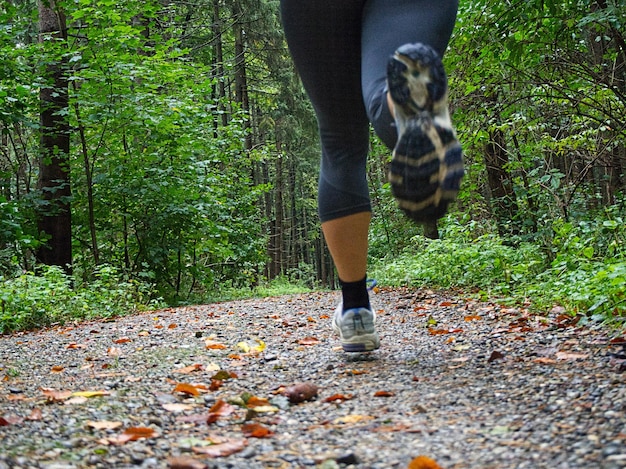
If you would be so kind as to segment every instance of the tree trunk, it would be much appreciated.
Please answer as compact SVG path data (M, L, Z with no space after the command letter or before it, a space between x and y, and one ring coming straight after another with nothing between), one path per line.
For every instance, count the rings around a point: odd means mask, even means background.
M67 62L59 56L58 60L46 64L44 72L49 84L41 87L40 95L41 153L38 186L46 203L38 221L38 230L48 238L48 243L40 248L37 253L38 262L48 265L58 265L71 272L72 255L71 248L71 212L70 199L71 195L69 157L70 145L70 132L68 120L68 97ZM56 40L66 40L67 34L64 14L57 9L54 0L39 0L39 29L42 41L44 35Z
M508 156L506 150L506 145L504 135L500 129L490 131L490 140L486 146L484 155L489 187L492 198L492 204L498 227L499 233L503 237L509 235L518 233L515 220L518 210L516 198L513 188L510 175L506 167L508 162ZM505 229L508 225L512 229Z

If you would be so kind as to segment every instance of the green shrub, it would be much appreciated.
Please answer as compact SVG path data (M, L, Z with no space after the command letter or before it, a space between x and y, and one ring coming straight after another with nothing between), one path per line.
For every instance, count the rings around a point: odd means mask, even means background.
M0 282L0 333L36 328L69 321L102 317L106 318L128 314L150 307L160 306L159 300L150 300L151 289L149 285L132 280L124 280L115 268L108 266L101 266L95 273L93 279L88 283L75 284L75 279L67 275L60 267L44 267L39 274L27 272L15 278L5 279Z

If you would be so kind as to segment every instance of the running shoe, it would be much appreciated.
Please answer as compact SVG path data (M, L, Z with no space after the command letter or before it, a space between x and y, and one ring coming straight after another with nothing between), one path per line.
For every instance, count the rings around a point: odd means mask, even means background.
M393 112L398 133L398 137L388 175L393 194L399 206L409 218L422 223L436 220L444 216L450 203L456 198L464 172L461 147L450 119L447 100L448 95L447 78L441 59L436 51L427 45L419 43L402 45L389 60L387 72L388 91L393 103Z

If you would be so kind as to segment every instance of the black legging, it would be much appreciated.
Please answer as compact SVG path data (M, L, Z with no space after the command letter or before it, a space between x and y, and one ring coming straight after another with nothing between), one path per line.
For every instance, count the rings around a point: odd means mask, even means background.
M442 55L447 46L455 22L458 5L458 0L281 0L282 21L291 55L317 115L322 149L322 156L318 196L318 209L322 222L361 212L371 211L366 175L366 162L369 145L369 122L388 148L393 148L396 141L396 133L386 101L386 69L388 59L401 44L422 42L434 48Z

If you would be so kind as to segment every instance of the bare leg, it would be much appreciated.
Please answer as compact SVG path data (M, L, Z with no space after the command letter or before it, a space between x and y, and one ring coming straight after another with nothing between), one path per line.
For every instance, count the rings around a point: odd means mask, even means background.
M322 229L340 279L345 282L352 282L362 280L366 275L368 247L368 231L371 218L371 212L362 212L331 220L322 223Z

